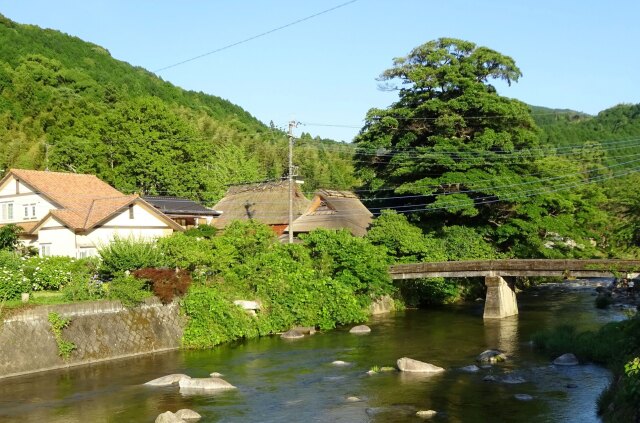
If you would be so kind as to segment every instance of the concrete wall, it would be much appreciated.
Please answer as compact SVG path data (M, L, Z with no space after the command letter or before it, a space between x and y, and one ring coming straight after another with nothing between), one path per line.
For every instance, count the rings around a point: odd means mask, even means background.
M41 371L67 367L179 348L185 321L179 312L179 306L175 303L164 306L155 298L138 307L129 310L116 301L101 301L38 307L4 319L0 325L0 378ZM70 319L69 326L61 331L63 339L74 343L77 347L68 359L59 358L57 345L47 317L51 311Z

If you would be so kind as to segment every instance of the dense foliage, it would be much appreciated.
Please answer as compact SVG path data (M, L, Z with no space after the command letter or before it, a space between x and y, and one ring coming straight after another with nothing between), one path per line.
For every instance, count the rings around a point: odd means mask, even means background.
M320 230L312 233L299 245L280 244L270 228L253 222L235 222L209 244L199 244L203 254L212 257L195 266L198 283L189 292L184 300L185 311L190 318L184 337L185 347L203 347L243 336L252 336L286 330L294 326L316 326L326 329L342 324L361 321L366 317L366 308L376 296L393 291L390 279L386 271L386 250L354 237L344 231L332 232ZM253 318L232 303L236 300L259 301L261 310Z
M558 149L550 139L550 133L540 129L534 121L530 107L516 100L500 96L491 81L516 82L521 74L513 59L490 49L457 39L444 38L418 46L405 57L395 59L393 67L382 74L380 78L399 93L399 99L386 109L371 109L367 115L366 123L357 139L357 174L371 191L368 200L380 208L389 208L412 215L414 223L436 238L466 236L477 241L479 250L460 251L452 256L479 258L499 253L517 257L596 257L609 253L612 248L606 233L610 218L604 210L607 199L599 182L624 175L625 168L611 168L606 149L601 144L584 140L572 149ZM541 120L550 129L553 122Z
M124 192L182 195L210 202L220 198L230 183L279 178L285 174L287 140L284 132L274 126L267 127L238 106L215 96L183 90L142 69L114 59L106 49L59 32L15 23L0 15L0 168L18 167L92 173ZM318 187L349 188L356 183L351 162L352 150L329 140L315 139L307 135L296 147L297 163L310 191Z

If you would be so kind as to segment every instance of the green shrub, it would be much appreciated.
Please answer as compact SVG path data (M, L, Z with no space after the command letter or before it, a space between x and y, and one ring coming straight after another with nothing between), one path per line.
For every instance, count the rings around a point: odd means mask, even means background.
M28 279L24 276L23 267L24 262L19 255L13 252L5 250L0 250L0 302L19 298L21 293L31 292L31 286Z
M63 298L69 301L81 301L103 299L106 295L106 293L103 282L99 279L97 271L99 264L99 259L94 257L75 260L72 265L71 277L68 283L62 288Z
M174 233L173 235L158 239L157 243L157 247L163 254L168 267L175 267L183 269L194 270L198 267L210 267L215 265L214 242L205 238L197 238L189 236L184 233Z
M367 306L371 303L371 299L383 295L393 293L395 289L388 272L388 266L391 262L384 247L372 245L367 239L355 237L345 230L333 231L322 229L317 229L301 237L311 257L314 261L314 265L321 276L327 276L339 281L352 289L362 306Z
M131 307L136 306L143 302L145 298L152 296L152 294L148 288L148 284L146 280L136 278L130 275L124 274L118 274L112 279L108 285L107 295L109 299L121 301L124 306Z
M15 224L9 224L0 228L0 250L15 251L18 247L20 245L19 240L19 236L23 229Z
M142 239L138 240L129 238L115 238L112 242L99 249L99 254L102 260L99 268L99 272L102 277L109 280L119 273L144 268L164 267L167 264L161 251L154 240L146 240Z
M34 291L43 290L58 290L71 281L74 272L77 268L75 264L75 259L69 257L57 256L51 256L49 257L31 257L25 261L24 272L31 284Z
M210 239L217 235L218 229L212 225L202 224L197 227L189 229L183 232L185 235L191 237Z
M181 302L183 310L189 319L183 335L183 346L189 348L210 348L221 343L244 337L257 336L258 332L256 325L244 310L234 304L215 289L199 286L193 286Z

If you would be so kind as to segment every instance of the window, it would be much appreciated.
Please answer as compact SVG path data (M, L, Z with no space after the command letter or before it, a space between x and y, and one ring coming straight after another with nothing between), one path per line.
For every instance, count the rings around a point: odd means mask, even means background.
M134 219L134 207L132 203L130 206L129 204L129 219Z
M4 221L9 221L13 220L14 216L13 210L14 206L14 204L13 203L5 202L0 205L0 218Z
M29 204L25 204L23 205L24 213L23 219L25 220L30 219L35 219L36 217L36 203L33 203Z
M90 257L96 255L96 249L94 248L82 247L78 249L78 258L80 259Z
M51 256L51 244L49 243L45 244L40 244L39 248L40 250L40 256L43 257Z

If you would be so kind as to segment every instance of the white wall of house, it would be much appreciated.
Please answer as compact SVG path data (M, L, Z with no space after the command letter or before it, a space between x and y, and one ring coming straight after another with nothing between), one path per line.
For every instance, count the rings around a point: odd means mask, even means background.
M41 256L49 255L54 256L64 256L77 257L76 237L75 233L53 217L49 217L42 225L38 232L38 247Z
M49 217L41 226L38 232L38 246L41 255L69 256L78 258L96 255L98 249L109 244L115 237L139 240L143 239L148 240L171 235L174 231L166 223L142 204L134 204L132 214L128 208L86 233L76 234L53 217Z
M58 208L38 194L33 192L28 186L20 182L16 185L16 179L12 177L7 180L0 188L0 224L16 223L32 221L38 221L44 217L50 210Z

